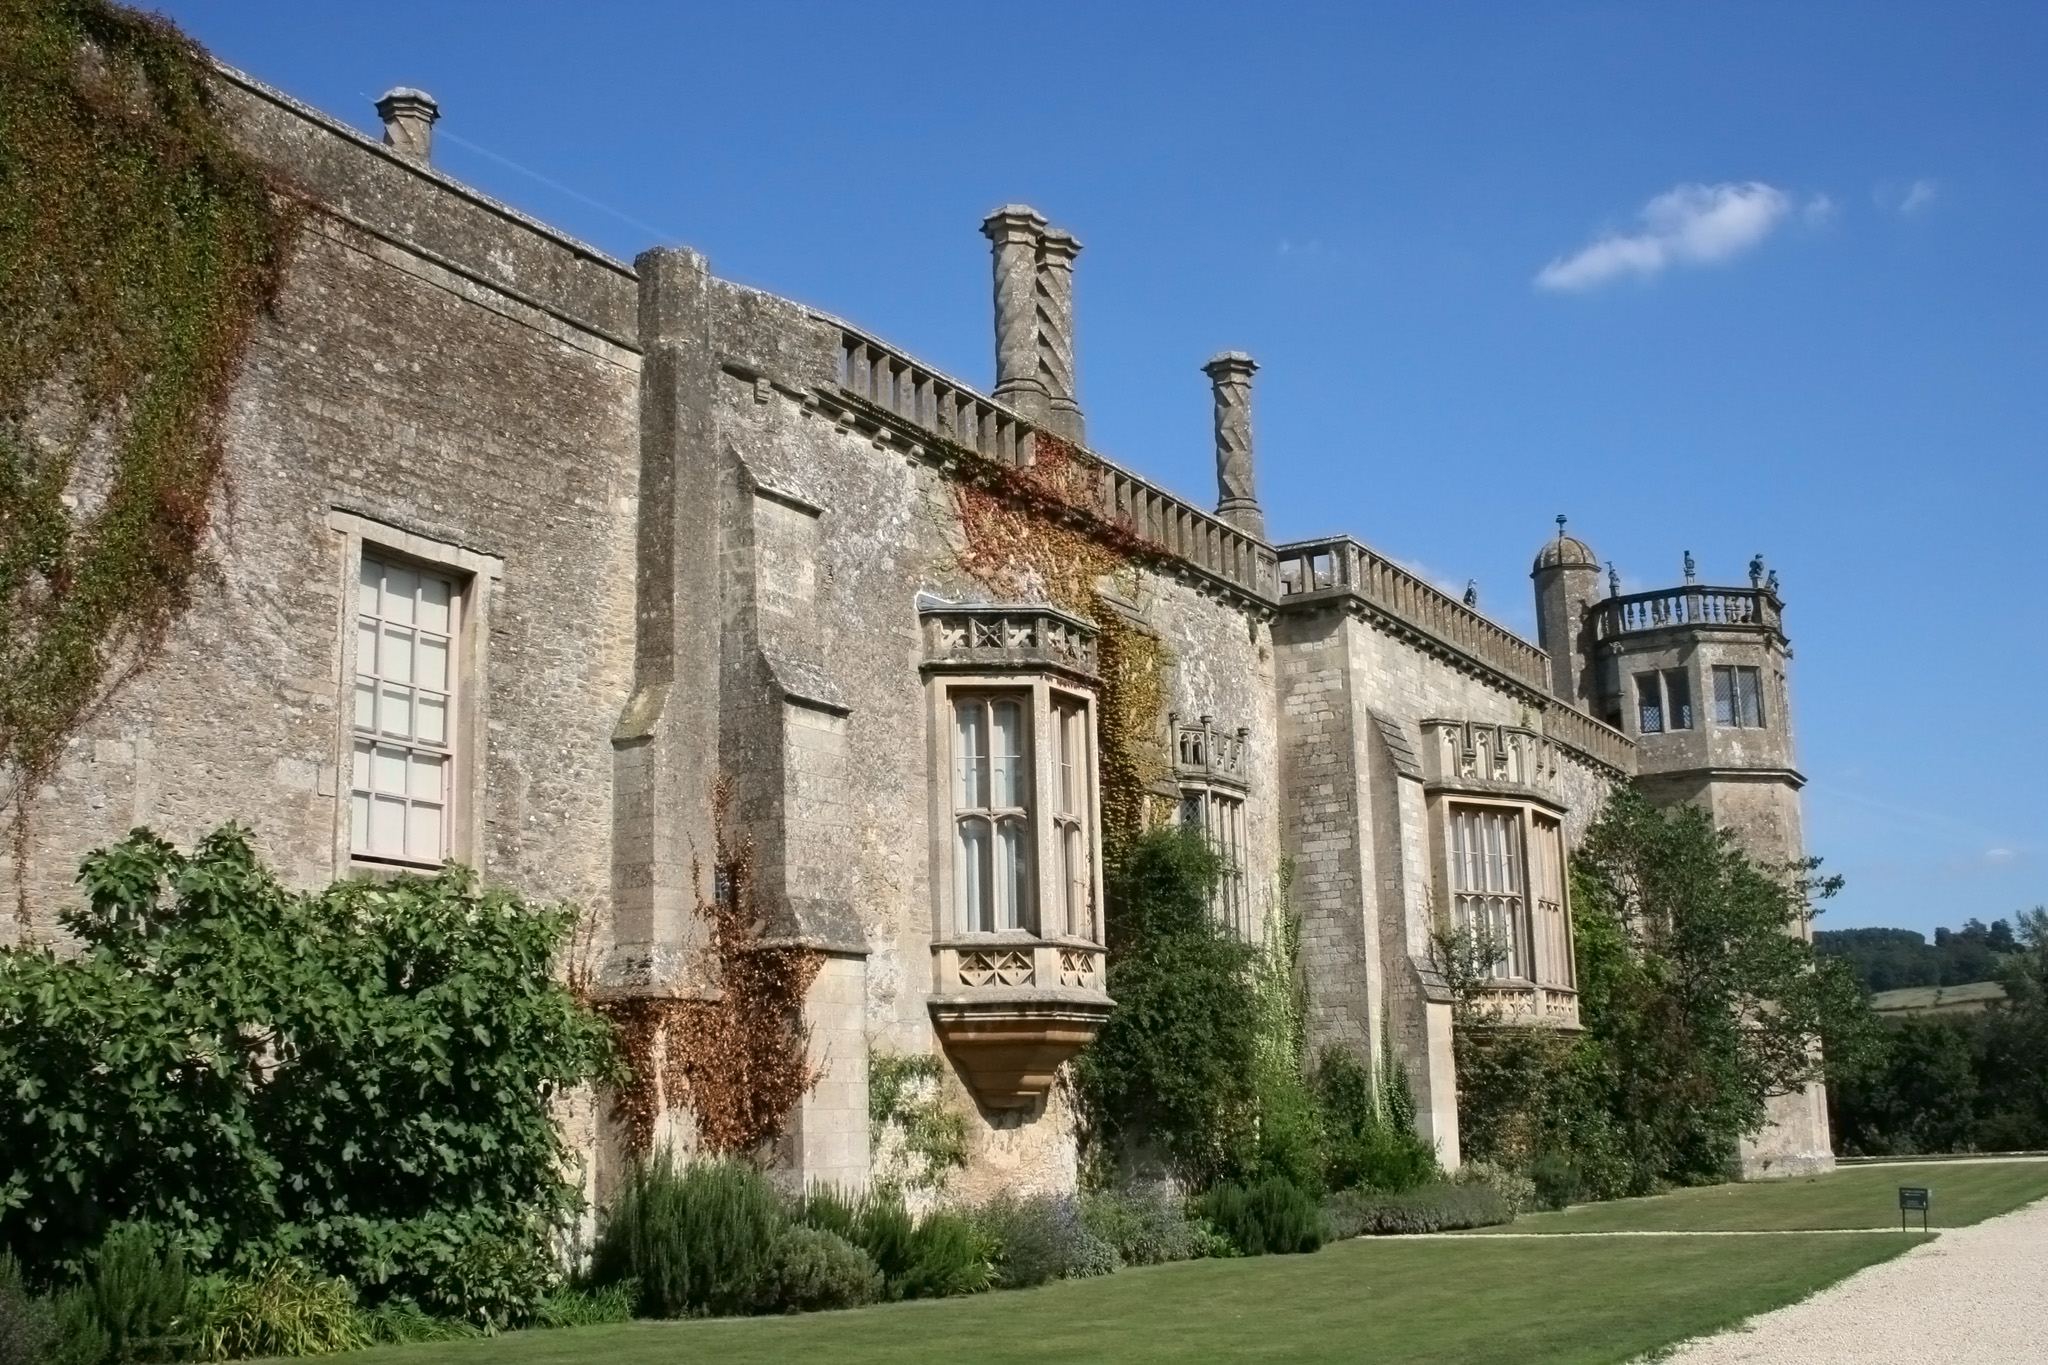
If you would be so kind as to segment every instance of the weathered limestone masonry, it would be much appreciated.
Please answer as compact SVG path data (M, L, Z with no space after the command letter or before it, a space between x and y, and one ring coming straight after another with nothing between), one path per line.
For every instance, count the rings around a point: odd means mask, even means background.
M959 1195L1071 1188L1078 1149L1062 1068L1106 1019L1098 711L1109 695L1102 638L1151 638L1166 663L1151 741L1150 809L1201 827L1232 866L1216 912L1245 935L1266 933L1290 861L1315 1035L1375 1059L1389 1041L1447 1164L1459 1158L1450 1001L1430 955L1438 924L1487 927L1509 947L1490 992L1499 1011L1532 1027L1578 1026L1563 859L1612 784L1642 776L1657 799L1703 801L1773 857L1800 849L1780 610L1773 585L1602 598L1592 551L1560 533L1535 569L1543 645L1531 645L1351 538L1272 545L1255 486L1250 356L1228 351L1212 360L1219 503L1208 513L1087 449L1075 375L1074 238L1022 205L992 213L997 380L989 396L804 305L726 283L689 249L654 249L628 267L487 199L432 168L433 99L406 89L380 100L382 144L225 68L219 88L244 140L316 200L277 315L262 326L234 399L217 588L184 619L163 662L93 721L37 803L28 903L58 905L80 854L143 822L182 842L237 817L298 885L461 859L532 896L576 901L592 918L585 980L615 1001L693 999L709 992L699 900L712 895L714 789L730 791L727 831L750 844L766 940L811 948L823 961L805 1005L819 1075L776 1154L788 1179L861 1187L869 1177L868 1061L872 1052L939 1052L972 1141ZM1023 520L1106 547L1083 613L1026 553L1007 559L972 513L992 498ZM1807 1095L1756 1148L1759 1170L1809 1167L1826 1154L1825 1117ZM597 1105L569 1116L599 1191L622 1156ZM661 1132L687 1147L694 1135L683 1110Z

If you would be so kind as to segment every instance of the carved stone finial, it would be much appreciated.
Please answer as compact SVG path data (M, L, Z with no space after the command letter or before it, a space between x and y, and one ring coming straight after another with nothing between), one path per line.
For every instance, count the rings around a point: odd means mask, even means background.
M1683 565L1684 581L1688 586L1697 582L1695 561L1690 551L1686 550L1683 556Z
M1048 220L1026 205L1006 205L987 216L981 230L993 243L996 350L996 382L992 395L1037 421L1046 418L1049 396L1039 373L1038 283L1040 244Z
M1621 595L1618 575L1613 561L1608 561L1608 581L1610 597L1617 597Z
M1765 567L1762 555L1758 553L1753 557L1748 566L1748 574L1753 588L1761 588L1765 575Z
M1764 589L1776 597L1779 593L1780 589L1778 573L1773 569L1769 571L1767 580L1764 585Z
M387 91L374 105L385 128L384 143L399 153L423 162L430 160L432 127L440 116L438 103L424 91L407 87L399 87Z
M1037 375L1048 396L1047 423L1057 434L1077 444L1084 444L1084 424L1076 392L1073 285L1074 261L1082 246L1072 234L1058 229L1048 229L1040 236L1036 275L1036 299Z
M1214 397L1216 455L1219 492L1218 514L1222 519L1264 540L1266 526L1255 494L1255 468L1251 415L1251 376L1259 367L1249 354L1233 351L1217 355L1202 368L1211 379Z
M1478 590L1476 584L1476 579L1469 579L1463 594L1463 605L1470 609L1476 609L1479 598Z
M1567 518L1565 514L1558 514L1555 519L1558 529L1558 539L1563 540L1565 537L1567 522Z

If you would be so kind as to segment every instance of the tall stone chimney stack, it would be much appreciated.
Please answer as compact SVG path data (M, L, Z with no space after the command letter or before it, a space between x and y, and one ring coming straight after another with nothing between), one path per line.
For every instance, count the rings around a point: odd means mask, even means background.
M398 152L421 162L430 161L433 124L440 118L438 103L424 91L400 86L387 92L374 105L385 128L384 143Z
M1251 376L1259 366L1248 354L1233 351L1219 354L1202 368L1212 381L1214 397L1216 454L1219 494L1218 517L1263 540L1266 535L1264 519L1255 495L1251 403Z
M1082 245L1068 232L1050 228L1041 237L1037 269L1038 345L1040 377L1049 395L1046 424L1054 433L1078 445L1085 444L1085 425L1076 394L1074 335L1073 266Z
M996 382L992 396L1036 422L1047 422L1051 398L1041 374L1038 291L1040 247L1048 221L1026 205L1007 205L986 217L981 230L993 243L996 352Z

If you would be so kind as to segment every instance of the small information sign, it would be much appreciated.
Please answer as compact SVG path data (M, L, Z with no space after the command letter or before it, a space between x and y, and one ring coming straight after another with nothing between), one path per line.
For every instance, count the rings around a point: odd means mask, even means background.
M1899 1187L1898 1195L1902 1230L1906 1230L1909 1213L1916 1212L1921 1216L1923 1231L1928 1229L1928 1223L1931 1207L1931 1192L1928 1187Z

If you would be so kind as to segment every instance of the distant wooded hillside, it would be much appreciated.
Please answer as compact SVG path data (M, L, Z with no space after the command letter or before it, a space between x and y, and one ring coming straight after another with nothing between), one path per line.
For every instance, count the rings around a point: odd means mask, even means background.
M1978 919L1969 919L1960 930L1937 928L1932 945L1918 931L1890 928L1863 928L1816 931L1815 946L1821 954L1846 960L1869 992L1880 992L1908 987L1958 985L1997 979L2005 956L2020 949L2008 919L1997 919L1988 926Z

